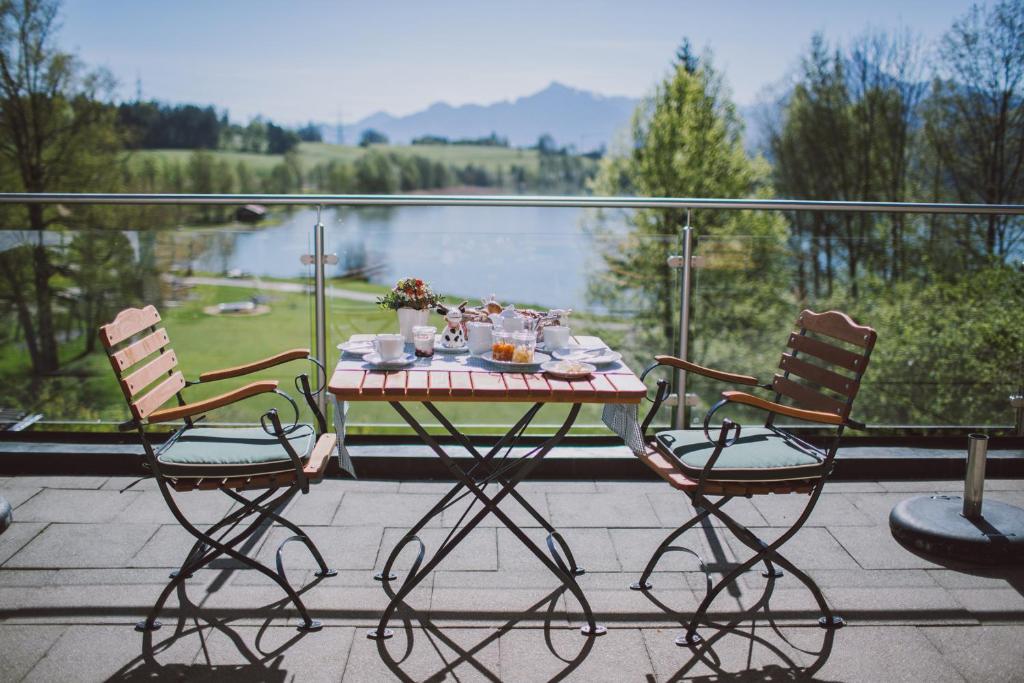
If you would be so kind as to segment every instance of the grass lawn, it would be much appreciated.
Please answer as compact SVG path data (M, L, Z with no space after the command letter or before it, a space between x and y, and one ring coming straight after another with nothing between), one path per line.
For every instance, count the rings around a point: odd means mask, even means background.
M436 161L457 166L472 164L483 167L492 172L501 168L507 170L514 165L522 166L531 171L536 171L538 164L537 151L487 146L454 145L375 145L371 149L407 156L420 156ZM363 147L320 143L301 143L298 148L299 157L304 170L311 170L315 165L332 161L353 162L368 151ZM228 151L213 151L214 158L236 164L241 161L256 169L269 170L275 165L283 161L283 155L258 154ZM184 165L192 154L192 150L167 149L163 150L140 150L133 153L133 159L155 158L161 160L177 161Z
M311 346L313 321L311 296L269 291L271 313L250 317L223 317L204 314L203 308L221 302L247 299L251 292L239 287L195 286L192 298L177 307L166 307L160 312L186 379L195 379L200 372L247 363L290 348ZM64 364L58 376L29 382L26 353L11 343L0 352L0 379L4 380L0 395L0 405L43 413L46 422L84 422L83 429L112 429L101 422L119 422L129 418L126 405L102 350L83 355L84 339L79 338L63 346ZM331 298L328 307L328 370L336 358L335 346L356 332L398 331L394 312L380 310L373 304ZM525 404L504 405L459 403L451 405L445 412L459 425L489 425L493 428L476 430L482 433L501 431L493 425L510 425L525 411ZM302 402L293 384L294 376L308 366L298 362L245 377L188 388L184 393L189 402L215 395L258 379L278 379L283 390ZM383 403L355 403L349 413L350 432L410 433L390 406ZM290 419L292 409L283 398L265 394L211 413L211 419L220 422L251 422L271 406ZM545 407L536 423L540 426L558 423L568 408L564 406ZM578 420L578 425L599 425L600 408L586 407ZM338 281L330 284L373 292L384 291L378 286ZM416 414L426 423L432 422L421 409ZM67 424L50 424L50 428L65 429Z

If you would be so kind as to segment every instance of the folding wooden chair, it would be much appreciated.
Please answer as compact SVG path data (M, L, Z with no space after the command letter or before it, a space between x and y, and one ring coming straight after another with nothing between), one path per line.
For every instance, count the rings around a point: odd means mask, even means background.
M283 589L301 616L300 630L318 630L321 623L311 619L297 592L288 584L283 565L283 547L291 541L300 541L307 547L319 566L316 576L334 576L314 543L299 527L276 512L298 491L307 494L310 484L321 481L337 438L326 430L326 420L318 408L306 374L297 375L295 383L315 416L316 427L299 423L299 405L278 387L278 381L257 381L214 397L188 404L181 393L186 387L246 375L298 359L314 362L323 374L323 366L305 349L294 349L245 365L202 373L196 381L188 382L177 368L178 360L165 329L157 327L161 317L153 306L122 310L112 322L100 328L99 334L133 417L121 426L123 430L137 430L145 452L146 461L173 516L197 540L157 600L146 620L136 625L137 630L155 630L161 626L157 618L168 596L193 573L224 554L269 576ZM295 411L293 423L284 426L275 408L261 415L259 427L243 428L197 427L207 412L270 391L285 398ZM218 490L229 496L238 507L204 531L191 524L175 502L174 492ZM276 555L276 572L236 549L269 521L279 523L295 534L281 543ZM148 425L183 420L183 424L162 444L153 444L145 431ZM257 490L262 491L250 499L240 492ZM173 397L178 405L163 408Z
M782 372L765 385L754 377L713 370L670 356L658 356L642 377L658 366L670 366L730 384L761 388L775 392L771 401L740 391L726 391L705 417L703 430L668 430L648 439L646 431L668 393L668 382L660 380L651 410L638 428L638 442L645 445L636 454L663 479L689 497L697 514L671 534L658 547L632 589L650 590L649 578L665 552L687 549L672 545L687 530L710 516L719 519L732 534L755 554L728 573L710 589L689 622L686 632L675 640L680 645L693 645L702 641L697 631L716 595L761 561L765 566L764 576L771 582L783 575L774 565L786 569L809 588L823 614L818 623L828 629L843 627L843 618L833 614L816 584L781 554L780 548L799 531L810 515L831 471L844 427L864 427L848 418L877 336L873 329L859 324L837 310L819 314L805 309L796 320L798 331L791 334L779 365ZM808 494L807 505L794 523L771 543L764 542L722 509L734 498L769 494ZM819 448L775 425L777 415L834 427L836 432L827 449ZM711 419L720 409L733 403L764 410L768 416L763 428L743 428L726 417L715 435L711 431Z

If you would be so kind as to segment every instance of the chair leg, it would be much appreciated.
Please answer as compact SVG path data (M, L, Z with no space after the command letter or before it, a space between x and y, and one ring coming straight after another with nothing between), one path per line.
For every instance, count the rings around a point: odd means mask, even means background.
M337 575L337 571L328 567L321 553L316 545L306 532L297 525L273 510L254 501L253 507L257 507L267 516L292 531L295 535L284 540L279 546L277 553L277 567L280 574L284 577L284 571L282 561L282 552L285 545L293 541L301 541L307 548L317 563L319 568L314 576L321 577L331 577ZM225 491L231 497L241 502L245 500L243 496L233 491Z
M672 544L678 537L710 515L710 510L706 508L698 508L700 511L685 523L666 537L658 547L649 560L638 581L630 585L630 589L641 591L651 590L652 585L648 580L662 557L665 553L675 550L689 550L685 548L672 546ZM716 510L725 505L730 498L724 497L713 506Z

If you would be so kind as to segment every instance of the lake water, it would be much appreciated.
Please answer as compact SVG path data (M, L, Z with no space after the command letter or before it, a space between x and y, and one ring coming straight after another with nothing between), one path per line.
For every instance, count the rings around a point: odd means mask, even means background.
M324 210L326 252L338 254L339 264L327 267L328 276L344 274L354 267L369 267L371 282L390 285L402 277L413 276L428 280L435 289L475 300L494 292L500 300L512 299L544 306L597 310L586 303L587 275L604 269L597 238L584 228L585 209L571 208L507 207L362 207ZM220 273L236 269L253 275L277 277L298 277L311 272L298 261L303 253L311 253L316 211L311 209L284 215L281 223L254 230L220 228L215 245L196 260L195 268Z

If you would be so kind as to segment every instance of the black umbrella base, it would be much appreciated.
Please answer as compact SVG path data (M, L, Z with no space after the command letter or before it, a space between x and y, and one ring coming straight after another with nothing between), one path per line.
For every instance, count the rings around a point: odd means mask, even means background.
M0 498L0 534L2 534L11 524L13 520L12 509L8 501L1 497Z
M983 501L981 518L970 520L962 516L963 500L960 496L938 495L925 495L903 500L892 509L889 519L891 531L895 539L905 547L920 554L971 563L990 564L1006 564L1024 561L1024 509L996 501Z

